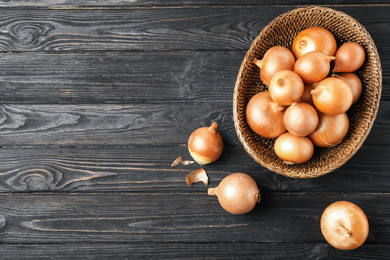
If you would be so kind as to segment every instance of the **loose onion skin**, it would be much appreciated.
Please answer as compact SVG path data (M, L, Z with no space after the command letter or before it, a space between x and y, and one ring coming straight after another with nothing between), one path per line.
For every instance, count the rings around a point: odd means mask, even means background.
M199 128L192 133L189 138L188 143L188 149L193 159L198 163L202 165L208 164L214 162L219 158L222 153L224 144L221 136L217 131L217 123L214 121L210 127L205 127Z
M319 82L315 88L311 93L312 93L313 102L316 108L323 113L329 115L334 115L341 114L347 111L350 107L352 105L353 97L352 91L350 87L344 80L338 78L330 77Z
M221 206L229 213L238 215L245 214L249 212L254 208L256 204L260 202L260 192L256 183L252 177L246 174L242 173L233 173L224 178L216 188L208 188L208 195L216 195Z
M281 70L293 70L294 68L295 60L294 56L288 48L281 46L274 46L267 51L264 56L262 60L254 60L255 64L260 68L260 76L263 83L268 86L273 75L277 72Z
M297 59L309 52L314 51L319 51L323 52L326 56L334 56L336 52L337 48L337 44L335 39L333 35L327 30L323 28L317 27L312 27L304 30L297 35L293 42L292 49L293 54Z
M284 116L284 123L287 131L297 136L306 136L312 133L316 128L318 124L319 119L316 111L314 107L306 103L302 102L297 102L299 103L294 103L286 109Z
M335 57L326 55L320 51L313 51L305 54L298 59L297 60L294 66L294 70L302 79L306 83L314 83L322 80L329 74L330 70L330 62L335 59Z
M307 137L299 137L287 132L278 137L275 142L274 147L275 152L278 157L284 161L284 163L289 165L303 163L308 161L312 156L314 152L314 146L311 140Z
M349 128L349 120L347 114L345 113L337 115L331 116L320 113L318 113L319 121L318 125L316 129L313 133L308 136L316 146L323 147L331 147L336 145L340 143L344 138L348 132Z
M361 94L362 90L362 84L360 79L355 73L349 72L351 73L345 73L333 74L332 77L340 78L341 79L345 81L351 88L353 96L353 99L352 104L354 104L359 98Z
M336 53L336 58L333 71L334 73L341 72L353 72L357 70L363 65L365 58L365 52L363 47L357 43L353 42L347 42L340 46Z
M311 91L315 88L318 83L319 82L314 82L316 83L304 83L304 91L300 100L298 101L303 102L304 102L309 104L313 106L314 106L314 104L312 98Z
M247 122L250 128L256 133L264 137L269 138L273 138L278 136L286 131L283 118L284 114L284 107L280 106L276 102L272 100L268 92L260 92L254 96L250 99L247 105L246 112L246 116Z
M287 106L299 100L303 94L304 88L304 84L302 80L299 75L292 71L288 70L282 70L274 74L275 75L271 79L268 90L270 95L272 99L280 105Z
M334 247L341 250L352 250L357 248L364 243L369 233L369 224L366 216L362 209L353 203L346 201L338 201L329 205L324 211L321 217L320 224L322 233L327 242Z

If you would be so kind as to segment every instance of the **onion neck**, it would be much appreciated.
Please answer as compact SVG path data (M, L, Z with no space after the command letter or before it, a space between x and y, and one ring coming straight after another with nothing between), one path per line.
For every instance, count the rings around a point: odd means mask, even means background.
M255 58L254 61L255 65L261 69L262 67L262 65L263 61Z
M277 112L279 112L283 111L285 107L281 105L277 104L279 103L273 102L272 105L271 104L273 110Z
M342 225L338 225L338 229L337 229L339 232L347 237L350 237L352 232L348 229Z
M209 128L209 131L212 133L216 133L217 132L217 128L218 126L217 122L213 122Z
M217 196L217 188L209 188L208 191L208 195Z
M329 63L330 62L336 59L336 57L334 56L327 56L326 59Z

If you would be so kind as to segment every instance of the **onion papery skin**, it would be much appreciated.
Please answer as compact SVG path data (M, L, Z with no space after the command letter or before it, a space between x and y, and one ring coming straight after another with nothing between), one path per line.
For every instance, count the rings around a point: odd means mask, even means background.
M334 56L336 52L337 48L337 44L335 39L333 35L327 30L323 28L317 27L310 27L300 32L293 41L292 50L293 53L296 58L297 59L309 52L314 51L319 51L323 52L326 56Z
M217 123L214 121L210 127L203 127L199 128L192 133L189 138L188 143L188 149L192 157L195 161L201 165L209 164L217 160L221 155L223 151L224 146L222 137L220 135L217 131Z
M249 126L254 132L263 137L268 138L274 138L285 132L286 130L283 117L285 112L283 107L279 105L274 101L271 98L268 92L260 92L254 96L250 99L247 105L246 112L246 116L247 122Z
M255 60L255 64L260 68L260 77L263 83L268 86L273 75L277 72L281 70L293 70L294 68L295 60L294 56L290 50L285 47L281 46L274 46L269 49L265 54L262 60Z
M260 192L258 187L256 183L252 177L244 173L232 173L224 178L216 188L209 188L208 193L210 195L216 195L221 206L229 213L238 215L245 214L249 212L254 208L256 204L260 202Z
M364 243L369 233L369 223L367 217L361 208L349 201L338 201L329 205L324 211L321 217L320 224L322 233L327 242L334 247L341 250L352 250L357 248Z
M268 90L271 97L274 101L283 106L287 106L299 100L302 96L304 89L304 84L302 80L299 75L292 71L288 70L282 70L276 73L275 73L270 82Z
M318 124L319 119L316 111L314 107L308 104L303 102L294 103L286 109L284 116L284 123L287 131L297 136L306 136L314 132Z
M351 88L353 96L353 99L352 104L356 103L360 96L362 91L362 84L360 78L354 73L350 72L348 73L343 73L333 74L332 77L340 78L341 79L345 81Z
M350 107L352 105L353 97L352 91L350 87L344 80L338 78L330 77L325 79L318 83L314 90L312 90L312 94L313 102L316 108L321 112L328 115L334 115L341 114L347 111Z
M312 156L314 152L314 146L311 140L307 137L298 137L288 132L283 134L277 138L274 145L274 149L276 154L284 163L289 165L303 163L308 161Z
M313 106L314 106L313 100L312 98L311 91L315 88L318 83L319 82L314 82L316 83L304 83L304 91L300 100L298 101L303 102L304 102L309 104Z
M348 117L346 113L341 114L332 116L323 114L324 113L318 113L319 118L319 122L317 128L313 133L308 136L316 146L323 147L332 147L341 143L344 138L347 134L349 129L349 121Z
M357 43L353 42L347 42L340 46L340 47L337 51L335 57L336 55L333 72L335 73L340 72L353 72L357 70L363 65L365 58L365 52L363 47Z
M302 79L306 83L313 83L318 82L322 80L327 77L330 71L330 62L335 59L335 57L326 55L320 51L313 51L305 54L298 59L297 60L294 66L294 70Z

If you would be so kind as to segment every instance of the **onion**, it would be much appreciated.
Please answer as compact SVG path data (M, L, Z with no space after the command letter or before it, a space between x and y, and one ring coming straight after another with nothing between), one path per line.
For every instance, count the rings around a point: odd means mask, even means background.
M275 75L271 79L268 90L270 95L272 99L280 105L287 106L294 102L298 101L301 97L303 93L304 89L304 84L302 80L299 75L292 71L288 70L282 70L274 74Z
M297 136L306 136L312 133L316 128L318 124L319 119L316 111L312 106L308 104L303 102L294 103L286 109L284 116L284 123L287 131Z
M347 111L350 107L352 105L353 97L352 91L350 87L344 80L338 78L330 77L325 79L318 83L314 90L312 90L312 94L313 102L316 108L323 113L329 115L334 115L343 113Z
M318 83L319 82L314 82L316 83L305 83L304 86L304 91L300 100L298 101L303 102L304 102L309 104L313 106L314 106L314 104L312 98L311 91L315 88Z
M286 131L283 120L284 112L284 107L280 106L276 102L272 100L268 92L260 92L254 96L250 99L247 105L246 112L246 116L247 122L250 128L256 133L264 137L269 138L273 138L278 136Z
M215 161L219 158L222 153L223 149L223 141L220 135L217 131L217 123L214 121L210 127L203 127L199 128L192 133L189 138L188 143L188 148L191 155L194 160L198 163L202 165L211 163Z
M327 30L323 28L317 27L312 27L304 30L299 33L296 37L293 42L292 51L297 60L299 58L303 55L309 52L314 51L319 51L323 52L326 56L334 56L336 52L337 48L337 44L335 39L333 35Z
M334 66L333 72L337 73L338 72L353 72L360 68L364 62L365 58L365 52L362 46L361 47L358 43L352 42L347 42L340 46L336 53L336 58Z
M335 57L326 55L320 51L313 51L305 54L298 59L297 60L294 66L294 71L301 77L304 82L308 83L312 83L320 81L326 77L329 73L330 69L330 62L335 59Z
M331 75L334 77L340 78L346 82L351 88L353 96L353 99L352 104L354 104L359 98L361 94L362 90L362 84L360 78L355 74L351 72L347 73L343 73L335 74Z
M307 162L312 156L314 152L314 146L311 140L307 137L299 137L287 132L278 137L275 142L274 147L275 152L278 157L284 161L287 165L293 164L297 164Z
M352 250L357 248L364 243L369 233L369 224L366 216L362 209L353 203L346 201L338 201L329 205L324 211L321 218L320 223L322 233L327 242L334 247L341 250Z
M316 129L309 137L316 146L323 147L330 147L334 146L338 144L343 140L347 133L349 128L349 120L347 114L345 113L340 114L332 116L323 114L318 112L319 120L318 125Z
M224 178L216 188L208 188L208 195L216 195L221 206L228 212L232 214L244 214L250 212L254 208L256 204L260 202L260 192L256 183L253 178L246 174L242 173L233 173Z
M260 76L263 83L268 86L271 79L273 75L277 72L281 70L293 70L295 61L294 55L292 54L290 50L285 47L281 46L274 46L267 51L264 56L262 60L254 60L255 64L260 68Z

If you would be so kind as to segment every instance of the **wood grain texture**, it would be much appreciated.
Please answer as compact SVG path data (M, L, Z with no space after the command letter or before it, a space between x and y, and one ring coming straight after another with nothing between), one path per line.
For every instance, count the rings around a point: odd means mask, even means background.
M211 125L215 120L219 125L218 130L224 141L225 146L241 146L234 128L231 103L174 103L118 105L7 105L0 106L0 125L1 145L6 146L48 145L63 146L109 145L110 146L121 145L172 146L185 145L190 134L197 128ZM378 116L368 138L364 144L368 145L389 146L390 136L389 125L390 102L382 101Z
M133 50L142 51L191 50L237 50L246 51L251 43L264 27L279 15L300 6L250 6L185 6L153 8L90 8L80 9L76 8L42 9L11 9L0 13L0 51L8 51L27 52L34 51L59 52L70 51L74 52L100 50L109 51L126 51ZM359 21L370 33L380 48L389 48L385 42L389 42L390 28L386 26L390 5L368 5L363 8L359 6L343 6L333 6L334 9L343 11Z
M178 147L122 147L112 148L102 147L80 148L56 148L52 147L32 148L4 148L0 150L0 192L4 193L13 192L37 192L41 191L66 192L153 192L158 193L169 192L173 193L182 192L204 192L209 187L216 187L222 179L232 172L244 172L253 177L262 191L283 192L293 191L302 192L306 191L319 192L386 192L390 189L390 185L387 181L388 176L390 147L370 146L363 146L356 155L342 167L333 172L321 177L312 179L297 179L285 177L265 169L249 157L242 147L231 147L225 149L220 159L211 164L203 166L209 176L209 186L199 183L194 184L190 187L187 186L185 176L194 170L201 168L199 165L179 166L171 169L171 162L179 156L187 160L191 159L187 147L185 145Z
M0 230L2 243L75 243L79 242L90 243L99 242L142 243L146 242L187 243L324 243L325 241L321 233L319 223L322 212L330 204L338 200L348 200L360 206L366 214L370 224L370 232L366 242L368 245L377 243L390 244L390 226L388 220L390 216L389 193L351 193L262 193L262 201L254 210L247 214L238 216L227 213L220 206L215 196L208 196L206 190L201 193L148 193L70 194L57 194L1 195L0 214L4 215L7 225ZM299 230L299 237L295 234Z

